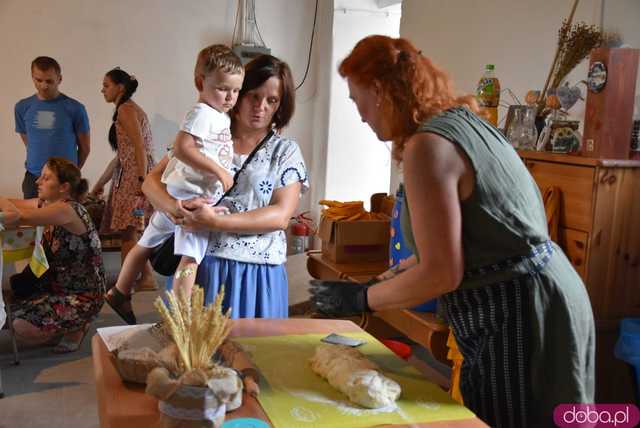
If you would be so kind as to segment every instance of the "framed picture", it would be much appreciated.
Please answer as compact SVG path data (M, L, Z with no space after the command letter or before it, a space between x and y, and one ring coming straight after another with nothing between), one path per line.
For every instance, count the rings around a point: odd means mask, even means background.
M545 147L545 150L557 153L574 153L579 151L581 146L581 136L578 131L580 121L574 120L553 120L551 123L551 128L549 140Z

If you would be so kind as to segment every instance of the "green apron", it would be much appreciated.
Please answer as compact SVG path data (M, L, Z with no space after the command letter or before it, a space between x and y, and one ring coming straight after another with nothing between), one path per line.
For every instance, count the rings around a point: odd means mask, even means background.
M584 284L560 248L549 241L545 211L538 187L517 154L498 130L465 108L459 107L446 111L422 124L417 131L434 133L457 145L466 155L475 172L475 187L471 196L460 204L462 217L462 239L465 275L457 290L444 296L439 303L449 321L465 359L461 375L461 389L466 405L492 426L554 426L552 417L555 406L561 403L594 403L595 331L592 310ZM419 258L412 232L408 205L403 207L401 223L406 243ZM408 193L404 204L413 196Z

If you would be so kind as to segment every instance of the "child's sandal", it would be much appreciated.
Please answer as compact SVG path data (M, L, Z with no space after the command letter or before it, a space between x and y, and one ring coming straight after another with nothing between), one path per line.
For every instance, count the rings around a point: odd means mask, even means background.
M109 290L105 296L105 301L126 323L130 325L134 325L137 323L135 315L132 310L125 311L124 304L131 301L131 295L126 295L121 292L114 286Z

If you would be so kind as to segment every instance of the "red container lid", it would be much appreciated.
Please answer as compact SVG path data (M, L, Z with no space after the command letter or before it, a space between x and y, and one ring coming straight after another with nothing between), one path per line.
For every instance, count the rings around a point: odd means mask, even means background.
M311 234L311 230L309 226L307 224L297 222L299 223L294 223L291 227L291 231L293 235L300 236L307 236Z
M412 352L411 347L408 345L399 341L385 339L381 341L384 345L392 351L398 356L406 360L411 356Z

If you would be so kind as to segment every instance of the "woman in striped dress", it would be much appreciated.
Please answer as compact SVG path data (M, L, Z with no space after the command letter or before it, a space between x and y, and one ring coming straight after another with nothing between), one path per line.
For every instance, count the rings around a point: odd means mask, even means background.
M406 40L371 35L360 41L339 67L340 74L347 79L350 94L362 118L382 141L393 140L393 156L403 166L406 196L402 222L406 241L415 250L416 262L412 267L374 285L312 281L312 300L320 311L335 316L364 311L408 308L437 296L464 358L460 386L465 405L492 427L553 426L553 410L559 403L592 403L594 398L594 321L589 299L583 283L559 247L549 239L544 208L539 190L516 152L497 129L478 116L477 104L472 96L455 97L449 77Z

